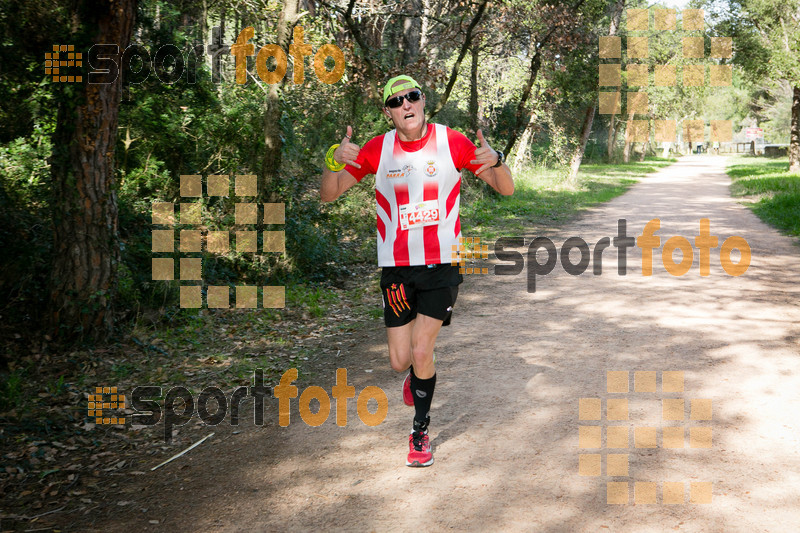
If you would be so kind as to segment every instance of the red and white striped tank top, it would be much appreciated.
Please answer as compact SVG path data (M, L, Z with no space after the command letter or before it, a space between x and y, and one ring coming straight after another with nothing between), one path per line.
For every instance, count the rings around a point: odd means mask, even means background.
M429 124L434 130L424 147L414 152L405 152L396 137L396 129L383 135L380 161L376 173L377 228L378 238L378 263L380 267L409 266L450 263L453 246L458 244L461 231L459 213L461 174L454 164L448 141L447 127L437 124Z

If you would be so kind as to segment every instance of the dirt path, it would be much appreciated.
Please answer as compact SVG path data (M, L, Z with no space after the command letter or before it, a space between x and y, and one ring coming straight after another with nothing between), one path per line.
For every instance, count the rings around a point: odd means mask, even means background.
M728 277L719 265L718 249L711 252L711 276L700 278L698 253L688 274L677 278L664 271L659 250L654 251L654 276L642 277L640 248L629 249L627 276L616 275L616 248L605 250L602 275L569 276L557 265L553 273L537 280L537 292L527 294L524 276L470 276L460 295L454 324L442 333L437 351L439 379L433 405L432 436L436 463L428 470L403 467L412 410L402 405L399 390L402 378L389 370L382 331L376 330L344 357L357 392L367 385L380 385L390 397L386 422L372 429L359 422L354 401L349 401L348 427L335 426L335 413L318 429L302 424L293 399L291 426L277 428L277 402L268 404L268 426L230 433L151 475L123 498L132 501L116 519L95 526L114 531L442 530L611 531L785 532L798 528L800 510L800 249L729 198L724 158L686 157L550 236L559 248L567 237L580 235L592 248L601 237L617 235L617 219L627 219L628 235L639 236L648 220L661 218L660 241L679 234L694 242L701 218L710 218L712 235L745 237L752 250L752 265L743 277ZM607 425L606 419L579 423L579 398L602 398L604 417L608 397L629 399L629 420L610 424L658 428L658 448L633 448L633 428L629 450L579 449L579 425ZM712 504L661 504L664 481L684 483L688 503L690 482L713 482ZM661 398L686 398L685 421L661 421ZM603 476L585 477L578 474L579 453L601 453ZM606 453L629 454L629 477L606 477ZM657 482L657 505L634 505L633 482ZM661 448L661 426L686 427L685 449ZM608 370L630 372L630 394L606 393L606 374ZM630 483L629 504L606 504L606 481ZM713 399L713 421L689 420L689 399ZM634 371L658 371L658 392L633 392ZM684 371L684 393L661 393L661 371ZM689 427L712 427L711 449L690 448ZM330 391L332 372L315 383Z

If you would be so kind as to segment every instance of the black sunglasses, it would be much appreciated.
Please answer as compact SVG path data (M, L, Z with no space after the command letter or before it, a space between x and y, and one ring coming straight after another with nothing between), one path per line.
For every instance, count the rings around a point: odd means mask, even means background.
M410 92L405 95L400 95L392 97L386 100L385 106L389 108L397 108L402 106L404 98L411 102L416 102L421 98L422 94L420 90L415 90Z

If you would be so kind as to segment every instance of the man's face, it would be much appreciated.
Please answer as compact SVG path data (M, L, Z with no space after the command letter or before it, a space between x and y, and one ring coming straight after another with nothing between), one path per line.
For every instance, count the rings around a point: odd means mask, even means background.
M425 95L423 93L420 99L415 102L410 102L407 98L403 98L401 106L396 108L385 107L384 111L389 118L391 118L396 128L405 131L414 131L422 127L424 120ZM409 88L401 91L392 95L392 97L402 96L415 91L421 91L417 88Z

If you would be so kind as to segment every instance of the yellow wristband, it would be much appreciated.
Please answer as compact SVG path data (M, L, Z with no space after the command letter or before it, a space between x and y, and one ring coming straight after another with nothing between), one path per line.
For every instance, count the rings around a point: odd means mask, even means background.
M341 145L337 144L333 144L329 149L325 157L325 161L326 167L330 170L334 172L338 172L345 168L345 164L339 162L335 160L333 155L335 150Z

